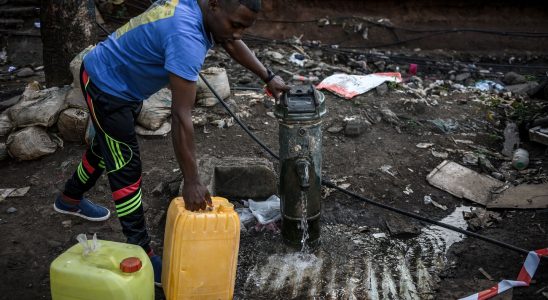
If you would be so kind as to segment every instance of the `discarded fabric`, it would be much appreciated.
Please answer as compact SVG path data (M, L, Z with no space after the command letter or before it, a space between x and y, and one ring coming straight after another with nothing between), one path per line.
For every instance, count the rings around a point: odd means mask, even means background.
M257 218L258 222L262 224L266 224L274 222L281 219L280 204L280 199L276 195L272 195L265 201L257 201L249 200L249 208L254 216Z
M359 75L337 74L325 78L317 87L317 89L326 89L346 99L350 99L356 96L364 93L380 85L385 82L394 82L398 83L402 82L401 74L397 72L392 73L378 73L366 75Z
M504 90L505 88L502 84L489 80L480 80L482 81L478 81L475 85L475 88L481 91L487 92L488 91L494 90L498 92L500 92Z

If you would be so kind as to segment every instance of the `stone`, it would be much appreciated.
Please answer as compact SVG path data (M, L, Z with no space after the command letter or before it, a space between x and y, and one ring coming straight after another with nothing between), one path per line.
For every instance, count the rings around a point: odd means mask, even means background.
M240 157L229 157L217 158L206 155L199 160L198 167L202 183L208 187L209 192L213 195L224 197L246 199L265 199L277 193L277 176L272 163L266 159L262 158ZM184 179L179 188L181 194L184 183Z
M381 60L380 61L376 61L373 63L377 68L381 72L385 70L386 62Z
M416 236L422 233L420 229L414 221L403 219L394 216L390 216L385 222L387 229L389 230L390 236L398 238L408 238Z
M29 77L33 75L34 75L34 71L30 68L26 67L28 68L23 68L19 70L16 74L16 76L22 78Z
M85 102L83 94L80 88L72 88L67 94L65 100L68 107L82 109L87 111L88 109L86 102Z
M6 211L6 213L11 214L17 212L17 209L14 207L9 207Z
M471 74L467 72L468 73L462 73L455 76L455 81L460 82L464 81L472 76L471 75Z
M509 91L516 95L525 95L536 88L538 84L539 83L533 82L529 82L527 83L512 85L507 85L505 88Z
M382 96L387 94L388 92L388 85L385 83L384 83L376 87L376 91L379 96Z
M326 130L330 133L337 133L341 132L344 128L344 127L336 125L330 127Z
M70 228L72 225L72 221L70 220L64 220L66 221L62 221L62 226L65 228Z
M352 137L356 137L360 135L364 132L364 127L363 123L360 119L356 118L347 121L344 130L344 134L347 136Z
M506 84L509 85L522 84L527 82L525 76L519 74L514 72L510 72L506 73L502 81Z

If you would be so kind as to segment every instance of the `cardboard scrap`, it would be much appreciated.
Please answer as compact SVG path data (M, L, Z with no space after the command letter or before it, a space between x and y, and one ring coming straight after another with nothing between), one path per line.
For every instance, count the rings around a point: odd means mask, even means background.
M492 198L492 190L504 185L504 183L491 177L480 174L472 170L454 162L447 160L445 160L429 173L426 179L430 184L451 194L457 197L467 199L482 205L486 205Z
M12 188L0 189L0 202L4 201L6 198L11 197L20 197L24 196L29 190L30 188L28 185L27 187L19 188Z
M543 184L526 184L510 187L498 195L494 195L493 200L486 204L486 208L498 208L541 209L548 208L548 182Z

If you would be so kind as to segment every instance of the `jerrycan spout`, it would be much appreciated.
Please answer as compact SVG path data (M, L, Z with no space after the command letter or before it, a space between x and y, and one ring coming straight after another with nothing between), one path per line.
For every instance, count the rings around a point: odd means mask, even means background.
M309 173L310 167L311 166L309 161L305 159L300 159L296 161L296 169L299 178L300 186L301 188L305 190L309 188L310 186L310 177Z

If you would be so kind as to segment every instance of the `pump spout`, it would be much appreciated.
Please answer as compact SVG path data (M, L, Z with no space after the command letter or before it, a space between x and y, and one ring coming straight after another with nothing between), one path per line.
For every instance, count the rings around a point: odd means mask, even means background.
M298 174L300 180L300 184L301 188L306 189L310 188L310 178L309 173L310 163L308 160L304 159L300 159L296 161L297 174Z

